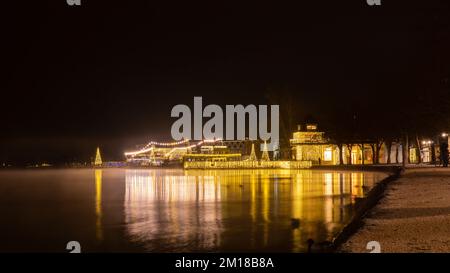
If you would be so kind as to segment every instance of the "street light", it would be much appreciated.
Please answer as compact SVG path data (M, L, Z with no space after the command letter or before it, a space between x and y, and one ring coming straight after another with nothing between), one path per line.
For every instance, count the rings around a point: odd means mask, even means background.
M431 145L433 142L434 141L428 140L423 140L422 143L424 145Z
M441 135L443 138L448 137L448 133L442 133Z

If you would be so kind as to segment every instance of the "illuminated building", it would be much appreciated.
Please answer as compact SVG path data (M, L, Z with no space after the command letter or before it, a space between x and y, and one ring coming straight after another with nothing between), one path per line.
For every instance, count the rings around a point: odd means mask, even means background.
M217 161L240 160L244 160L250 157L252 151L251 148L254 143L259 143L258 141L246 140L227 140L216 139L212 140L192 141L187 140L172 142L159 142L151 141L147 144L134 151L128 152L125 153L126 160L129 165L140 166L160 166L171 162L180 163L183 161ZM253 147L253 152L255 152L255 148Z
M126 162L131 165L146 166L159 166L169 162L181 162L184 156L193 152L191 151L199 151L202 149L207 152L211 148L207 147L219 142L222 140L204 140L191 144L189 140L184 140L180 141L163 143L165 142L161 142L151 141L136 151L125 152Z
M318 131L318 124L306 124L303 126L299 126L297 131L293 133L293 137L290 141L293 159L297 161L310 161L316 165L336 165L340 163L339 154L339 147L331 140L325 136L325 132ZM378 143L372 140L363 140L355 142L354 140L342 145L342 156L343 164L374 164L374 150L378 148L379 163L387 163L388 156L392 159L391 163L401 162L401 145L397 143L393 142L391 147L390 153L384 142L380 147L376 147ZM410 153L410 156L415 157L414 153Z
M265 169L297 169L310 168L312 164L310 160L288 161L270 161L267 145L265 143L260 162L257 159L254 142L258 143L258 141L247 140L241 141L225 141L218 139L214 140L203 140L192 144L187 140L169 143L150 142L138 150L125 153L127 164L141 166L160 166L169 162L174 162L177 164L183 164L184 169ZM234 151L245 151L245 154Z
M255 150L254 143L252 143L251 151L249 156L244 156L240 153L231 153L227 146L223 145L218 146L216 145L201 146L199 152L186 154L183 157L183 167L186 169L294 169L311 168L311 161L306 160L300 161L271 161L269 156L267 143L264 143L264 147L262 153L261 158L258 162Z
M316 164L320 163L326 165L333 165L337 163L339 156L338 151L336 146L331 144L329 140L325 138L324 133L317 130L317 124L306 124L303 131L300 125L299 126L298 131L293 133L293 137L290 141L292 149L293 158L298 161L310 161Z

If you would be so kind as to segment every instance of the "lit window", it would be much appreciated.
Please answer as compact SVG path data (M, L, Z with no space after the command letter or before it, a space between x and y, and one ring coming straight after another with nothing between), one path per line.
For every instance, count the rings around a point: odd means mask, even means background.
M307 124L307 130L315 130L318 128L316 127L318 126L314 125L309 124L308 126Z
M332 161L332 149L330 148L326 148L324 152L324 161Z

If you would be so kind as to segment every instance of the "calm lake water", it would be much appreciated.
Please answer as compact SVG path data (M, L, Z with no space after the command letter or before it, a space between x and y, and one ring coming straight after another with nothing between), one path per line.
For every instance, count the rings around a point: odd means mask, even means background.
M306 240L311 238L317 241L331 240L352 217L355 203L367 193L374 184L388 175L382 173L317 171L313 170L242 170L186 171L179 169L134 170L130 169L64 169L50 170L0 171L0 251L18 251L35 252L48 251L67 252L66 245L69 241L80 241L82 252L222 252L226 251L241 252L301 252L306 250ZM299 226L292 225L292 218L299 219Z

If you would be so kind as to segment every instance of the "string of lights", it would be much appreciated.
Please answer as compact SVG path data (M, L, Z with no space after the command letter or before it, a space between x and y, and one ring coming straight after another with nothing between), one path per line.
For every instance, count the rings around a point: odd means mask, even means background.
M183 144L189 142L189 139L185 139L180 141L174 142L161 142L151 141L147 144L145 145L143 149L149 148L148 147L153 145L158 146L174 146Z
M185 140L174 142L167 143L151 141L141 149L137 151L128 152L124 152L125 156L133 156L144 153L150 152L153 150L154 146L160 146L167 147L179 145L186 143L190 140L186 139ZM186 149L190 149L203 144L204 143L213 143L223 140L221 139L207 139L203 140L198 142L198 143L190 145L191 146L181 147L176 147L169 151L168 154L172 154L175 150Z

